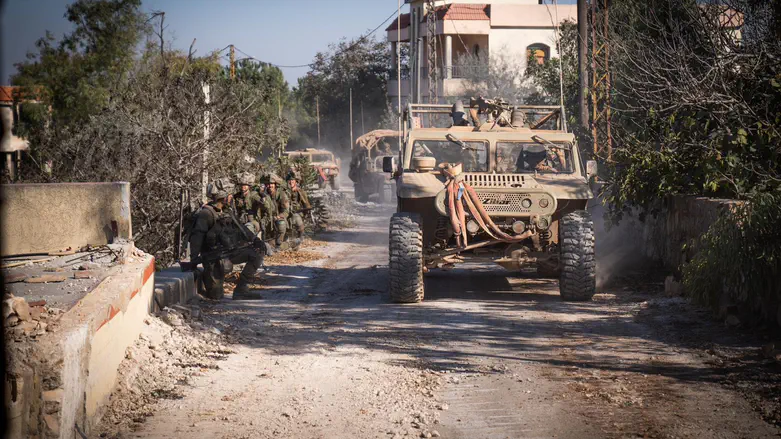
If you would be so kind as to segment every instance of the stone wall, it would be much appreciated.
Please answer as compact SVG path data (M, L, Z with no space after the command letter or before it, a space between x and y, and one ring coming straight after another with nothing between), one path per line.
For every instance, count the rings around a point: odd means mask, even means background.
M664 201L660 214L648 216L642 225L642 233L644 246L643 251L647 257L662 264L668 270L676 272L682 264L689 261L696 251L696 241L718 218L723 212L732 208L738 201L733 200L686 196L670 196Z
M21 184L2 185L2 209L1 214L3 226L0 230L2 246L0 253L4 255L55 252L69 248L76 249L89 245L97 246L112 242L114 238L132 239L130 195L130 184L125 182L106 183Z

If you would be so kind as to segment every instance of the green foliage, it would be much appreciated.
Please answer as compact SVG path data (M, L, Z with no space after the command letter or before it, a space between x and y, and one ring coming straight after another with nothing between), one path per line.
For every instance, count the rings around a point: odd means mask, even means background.
M665 195L678 193L747 199L753 200L763 194L781 191L781 67L777 60L781 52L781 42L771 37L775 30L759 21L752 22L753 39L737 40L731 28L724 26L725 5L709 2L654 0L649 4L644 0L621 0L611 10L612 77L614 88L612 103L614 114L613 134L616 147L606 196L616 213L630 206L647 208ZM752 6L744 1L736 0L727 5L752 18Z
M74 30L57 43L49 32L35 44L39 52L28 54L28 60L16 65L18 73L12 77L12 84L29 88L32 94L38 95L52 106L54 123L81 122L104 107L133 62L136 47L147 30L145 16L140 12L141 0L77 0L67 7L66 17L74 26Z
M691 261L683 266L683 278L686 289L693 297L717 310L725 304L736 304L745 322L751 325L766 323L775 324L781 298L781 205L781 197L777 194L762 194L749 203L737 206L733 210L721 216L700 239L696 244L697 252Z
M527 103L543 105L560 105L561 86L563 82L564 94L564 104L568 127L572 130L577 128L577 117L579 113L578 90L579 85L577 44L578 38L577 24L570 20L565 20L559 28L559 57L551 57L540 65L532 53L527 63L526 77L530 79L536 87L527 98ZM563 74L563 81L561 81L560 69Z
M352 87L353 103L353 126L355 139L361 135L362 118L367 131L376 128L386 108L386 92L390 61L390 56L385 43L376 39L361 38L351 41L343 41L330 47L329 52L316 54L309 73L298 81L298 85L293 91L302 111L307 116L300 119L298 146L313 146L317 141L316 110L316 103L319 99L321 127L321 144L334 152L351 150L350 140L349 95Z

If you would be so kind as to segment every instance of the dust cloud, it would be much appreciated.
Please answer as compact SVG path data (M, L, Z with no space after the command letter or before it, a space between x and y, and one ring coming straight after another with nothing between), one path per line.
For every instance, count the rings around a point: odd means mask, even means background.
M618 225L611 223L605 216L606 208L598 201L594 206L589 208L594 222L596 245L596 278L597 289L600 290L609 284L611 280L629 272L641 270L649 267L652 262L645 254L645 238L643 224L634 216L628 215L624 216Z

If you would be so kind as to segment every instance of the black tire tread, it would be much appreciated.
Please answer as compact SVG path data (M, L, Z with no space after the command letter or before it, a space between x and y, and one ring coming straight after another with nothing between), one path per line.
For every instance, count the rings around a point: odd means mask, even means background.
M587 301L591 300L596 291L595 239L593 221L590 214L586 211L576 211L564 216L560 221L560 244L561 252L560 265L561 269L560 280L560 295L564 301Z
M391 300L400 303L417 303L423 301L424 297L423 262L423 237L420 216L414 213L401 212L393 215L390 221L389 242L389 289Z

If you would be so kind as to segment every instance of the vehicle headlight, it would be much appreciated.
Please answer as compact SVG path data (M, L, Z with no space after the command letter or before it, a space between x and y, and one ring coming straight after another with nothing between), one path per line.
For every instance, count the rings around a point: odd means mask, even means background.
M546 198L541 198L539 202L539 206L542 208L547 208L549 205L549 200Z
M531 207L532 203L532 200L528 198L524 198L521 203L522 207L527 209Z
M324 172L326 175L330 174L330 170L329 168L325 168L324 171Z

